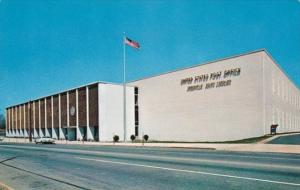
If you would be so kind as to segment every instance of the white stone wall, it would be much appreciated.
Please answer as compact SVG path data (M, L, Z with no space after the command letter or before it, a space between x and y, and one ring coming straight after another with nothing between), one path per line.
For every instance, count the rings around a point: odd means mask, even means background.
M139 98L140 134L148 134L151 140L170 141L224 141L235 140L259 136L265 134L263 126L263 73L262 56L264 52L260 51L254 53L223 60L170 73L148 78L130 83L132 85L139 86ZM232 85L223 87L204 90L196 90L191 92L187 92L187 85L181 85L181 80L190 77L216 72L233 69L240 68L241 72L239 76L230 78ZM216 81L224 80L222 78Z
M297 86L296 87L293 83L276 64L268 54L264 53L263 58L264 63L265 89L266 94L265 98L266 106L266 116L265 123L266 133L270 133L270 126L273 124L278 124L279 126L277 130L279 133L294 132L300 131L300 92Z
M119 135L120 141L124 140L123 115L123 85L103 84L99 83L99 137L100 141L112 141L114 135ZM130 135L134 133L134 87L127 87L126 95L127 97L126 101L127 109L126 113L127 117L126 116L127 124L127 133L126 140L130 140Z

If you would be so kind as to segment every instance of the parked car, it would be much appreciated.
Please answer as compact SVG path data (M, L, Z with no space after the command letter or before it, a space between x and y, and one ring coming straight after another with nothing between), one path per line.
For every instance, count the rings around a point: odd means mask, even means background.
M38 144L38 143L43 144L51 144L55 143L55 140L53 138L49 137L39 137L35 139L35 143Z

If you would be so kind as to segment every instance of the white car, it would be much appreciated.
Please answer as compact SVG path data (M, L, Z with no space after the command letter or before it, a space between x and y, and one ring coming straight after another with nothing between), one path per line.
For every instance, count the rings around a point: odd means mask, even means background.
M35 141L36 144L40 143L41 144L51 144L55 143L55 140L49 137L38 137L40 138L36 138Z

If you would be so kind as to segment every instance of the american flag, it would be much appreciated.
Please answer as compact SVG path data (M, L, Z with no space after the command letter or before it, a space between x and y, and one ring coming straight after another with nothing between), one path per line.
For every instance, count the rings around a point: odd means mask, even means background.
M126 44L134 48L135 48L139 49L140 47L139 43L130 39L126 37L125 40L125 44Z

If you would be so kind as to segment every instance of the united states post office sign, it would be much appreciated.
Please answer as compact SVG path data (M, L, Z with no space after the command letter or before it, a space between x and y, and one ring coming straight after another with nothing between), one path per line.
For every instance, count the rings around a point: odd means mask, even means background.
M229 86L232 84L232 78L240 76L241 70L241 68L236 68L232 69L229 69L222 71L213 72L208 74L203 74L189 77L182 79L181 78L180 85L182 86L186 86L186 92L190 92L198 90L204 90Z

